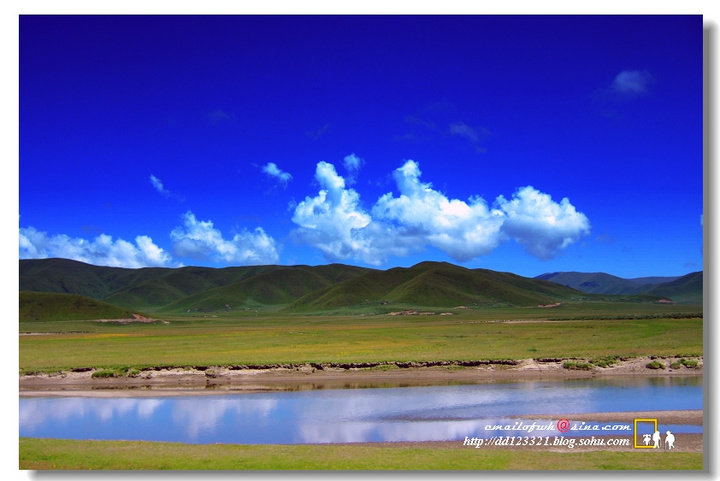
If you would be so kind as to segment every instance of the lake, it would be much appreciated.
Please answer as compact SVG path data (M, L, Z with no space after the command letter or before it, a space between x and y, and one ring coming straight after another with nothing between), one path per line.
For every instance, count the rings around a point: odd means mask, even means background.
M170 441L192 443L218 443L277 444L461 440L467 437L485 437L501 434L528 434L511 429L503 432L488 430L488 425L513 424L517 415L556 414L558 418L572 418L568 413L703 409L702 377L679 378L663 377L648 377L538 381L494 382L478 384L273 392L166 397L115 397L111 398L69 397L19 398L19 436L82 439ZM659 419L661 433L670 428L674 432L702 432L702 426L667 426ZM574 434L545 430L541 435ZM549 420L537 422L548 426Z

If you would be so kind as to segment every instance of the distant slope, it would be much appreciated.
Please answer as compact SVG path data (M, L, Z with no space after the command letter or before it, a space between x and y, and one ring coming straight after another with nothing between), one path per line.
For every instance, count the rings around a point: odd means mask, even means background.
M535 279L544 279L562 285L574 288L583 292L595 294L628 295L646 294L651 296L664 297L680 303L693 304L702 304L703 295L702 282L703 272L692 273L682 277L648 277L629 279L625 279L603 273L557 272L540 275Z
M703 271L693 273L689 274L673 281L655 285L644 292L645 294L667 298L675 301L679 303L701 305L703 302Z
M112 319L133 318L134 312L98 300L75 294L63 294L39 292L19 292L19 321L26 321L84 320L101 319Z
M371 271L363 275L309 294L292 303L288 309L321 310L358 305L369 303L389 302L399 304L435 307L451 307L469 304L491 305L499 303L522 306L545 304L565 300L578 295L578 291L545 281L525 278L512 274L480 269L472 270L446 263L425 262L409 268L396 268L385 271Z
M677 277L654 277L630 279L626 279L603 273L560 272L543 274L535 278L549 281L579 290L586 293L618 295L633 294L642 292L642 287L646 285L655 284L671 281L677 279Z

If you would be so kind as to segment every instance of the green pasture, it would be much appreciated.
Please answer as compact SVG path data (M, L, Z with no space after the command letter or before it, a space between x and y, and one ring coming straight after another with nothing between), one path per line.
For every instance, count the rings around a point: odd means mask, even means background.
M178 443L127 441L91 441L20 438L19 465L22 470L284 470L618 470L701 470L703 466L703 453L650 452L643 450L618 451L560 452L517 450L487 450L458 446L423 445L411 446L407 444L395 445L391 443L363 445L194 445Z
M167 317L150 324L134 323L123 325L90 321L68 321L20 322L20 332L50 333L42 335L19 336L21 372L60 370L81 367L111 368L131 367L332 362L407 361L565 357L702 355L703 320L697 306L668 306L646 303L577 303L549 309L517 308L437 309L434 315L394 316L382 315L283 315L279 312L245 312L225 313L216 317Z

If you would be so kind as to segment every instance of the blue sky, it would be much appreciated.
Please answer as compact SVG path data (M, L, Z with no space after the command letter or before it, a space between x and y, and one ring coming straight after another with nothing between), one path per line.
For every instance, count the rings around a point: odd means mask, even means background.
M67 257L95 264L131 267L151 266L345 263L385 269L432 259L532 276L555 271L607 272L619 276L681 275L703 269L702 52L703 21L701 16L217 16L22 16L19 33L19 258Z

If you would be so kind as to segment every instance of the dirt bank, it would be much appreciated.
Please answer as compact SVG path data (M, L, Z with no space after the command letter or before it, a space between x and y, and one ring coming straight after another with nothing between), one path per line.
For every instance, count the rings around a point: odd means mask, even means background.
M102 372L92 368L82 368L54 373L32 373L19 376L20 395L30 395L34 392L112 390L114 395L120 394L115 390L127 390L127 395L142 395L143 391L152 390L155 396L159 391L187 393L191 391L207 392L277 390L293 390L327 388L367 387L384 385L415 386L464 382L487 382L521 380L586 378L612 376L702 376L702 357L686 359L698 362L696 367L668 368L679 359L642 357L622 360L609 367L587 366L585 360L550 359L452 361L361 363L320 363L259 366L208 366L147 368L126 374ZM645 366L653 360L661 362L666 369L650 369ZM569 369L563 366L569 361L581 369ZM109 377L101 377L97 374L104 374Z

